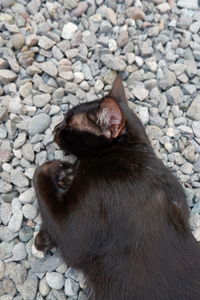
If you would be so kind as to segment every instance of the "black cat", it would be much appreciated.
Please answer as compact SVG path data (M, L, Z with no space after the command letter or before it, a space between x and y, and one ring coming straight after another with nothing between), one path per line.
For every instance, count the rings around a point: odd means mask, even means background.
M55 140L64 152L74 154L79 158L74 166L60 161L48 162L37 168L34 177L34 185L38 198L40 211L42 216L43 226L35 241L36 247L41 250L46 250L57 244L67 264L72 267L83 271L88 279L88 283L91 288L90 300L200 300L200 249L189 228L188 221L189 214L183 190L178 181L156 156L145 133L144 127L133 111L129 109L125 95L121 78L117 76L109 95L102 99L89 103L82 104L70 110L63 121L55 129Z

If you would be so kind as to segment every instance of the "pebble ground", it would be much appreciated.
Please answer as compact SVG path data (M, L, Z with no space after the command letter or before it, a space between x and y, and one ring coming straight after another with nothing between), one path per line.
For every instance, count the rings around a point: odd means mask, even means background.
M117 71L123 71L123 78L130 106L136 111L141 119L157 154L176 175L184 187L191 213L190 224L195 237L200 241L200 92L200 12L197 0L152 0L124 0L90 0L86 1L70 0L47 1L41 0L0 0L0 7L0 183L0 300L30 300L37 299L57 300L71 299L86 300L86 287L82 274L65 266L56 249L44 257L43 253L36 251L32 245L35 232L39 230L41 220L32 184L32 177L36 167L48 160L63 159L63 154L53 142L53 129L69 108L83 101L90 101L99 98L109 90Z

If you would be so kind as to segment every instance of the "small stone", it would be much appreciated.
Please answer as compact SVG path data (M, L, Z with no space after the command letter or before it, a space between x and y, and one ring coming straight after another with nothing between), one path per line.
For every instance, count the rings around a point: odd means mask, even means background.
M75 33L78 29L77 25L76 25L73 23L71 22L67 22L69 23L65 24L62 30L62 34L61 35L63 39L71 40L73 37Z
M85 13L87 10L89 5L86 1L84 2L79 2L77 7L72 10L70 14L71 14L72 17L78 17Z
M136 20L144 20L145 16L145 15L142 9L138 7L131 7L127 9L127 15L128 17L133 19Z
M194 145L190 145L188 146L183 150L182 155L188 160L192 162L194 162L195 158L195 149Z
M8 229L12 232L18 232L20 229L22 224L23 216L22 212L20 210L16 212L12 215L12 216L10 220L8 225Z
M16 292L16 289L14 283L13 284L12 280L5 278L3 280L3 288L6 293L10 295L14 296Z
M107 8L106 11L106 16L107 20L113 24L114 25L118 24L117 23L117 18L115 13L111 8Z
M186 60L185 62L186 68L186 72L189 77L192 78L197 74L197 65L194 59L189 59L191 60Z
M39 40L38 45L42 48L46 50L50 49L51 48L55 45L55 42L47 37L43 35L39 37Z
M0 22L12 23L11 22L13 21L13 17L11 15L2 13L0 15Z
M176 136L175 135L175 133L174 128L168 128L166 132L167 136L172 137Z
M149 119L149 115L148 108L146 107L140 107L139 114L139 116L144 126L145 125L148 123Z
M0 244L0 260L4 260L9 258L12 255L13 243L9 243L5 241L2 241Z
M193 165L190 163L187 162L181 166L181 171L186 174L189 175L191 175L193 172Z
M27 36L26 39L26 44L28 47L32 47L37 45L39 38L38 36L34 34L31 34Z
M147 56L152 55L153 51L153 49L150 45L149 42L145 41L146 42L141 42L139 45L140 51L142 56Z
M144 62L142 58L138 56L136 56L135 59L135 61L138 66L138 67L142 67Z
M188 110L187 111L186 115L193 120L200 121L200 95L198 95L192 102Z
M14 3L15 5L15 0L1 0L1 5L5 8L7 8L13 5Z
M9 242L15 238L18 234L19 233L13 233L8 230L7 226L0 225L0 239L3 241Z
M97 94L102 90L103 90L104 85L102 81L99 79L97 79L96 83L95 81L94 89L96 94Z
M26 82L25 84L20 87L19 91L20 95L24 98L31 94L32 92L32 83L30 82Z
M10 70L4 69L0 69L0 83L5 84L7 84L16 80L17 76L17 74Z
M1 222L5 225L7 225L10 220L12 214L11 209L11 204L9 203L2 203L1 206L0 212L0 216Z
M55 272L50 272L49 274L49 271L46 275L46 279L47 283L49 286L50 287L54 289L61 289L64 285L64 276L62 274Z
M22 212L25 218L30 220L34 219L37 215L38 211L36 207L30 204L25 204L22 208Z
M1 150L0 148L0 162L6 162L10 161L10 160L12 157L12 153L10 151L6 150Z
M49 115L42 113L33 117L30 121L28 125L28 130L31 135L33 135L39 133L43 133L49 126L51 122Z
M112 26L109 21L105 20L104 19L101 23L100 27L100 31L104 33L107 33L112 32Z
M183 94L180 87L176 86L177 87L172 87L167 91L166 96L167 94L168 103L173 104L180 104L183 100Z
M35 15L38 11L40 7L41 3L41 1L39 0L33 0L29 2L27 6L27 9L30 14Z
M160 80L160 86L163 90L167 90L166 89L171 87L172 86L176 83L176 77L174 73L170 71L166 68L163 71L163 79Z
M22 148L22 154L25 159L31 162L35 161L34 160L34 155L33 146L30 144L29 143L25 144Z
M190 218L190 226L191 230L198 230L196 229L200 228L200 215L199 213L195 213L191 215Z
M16 50L20 50L25 44L25 40L24 35L20 34L22 33L18 33L13 35L12 34L11 41L13 46Z
M45 62L44 62L40 64L40 67L44 72L53 77L56 77L57 75L57 69L53 62L49 61Z
M140 85L136 86L133 90L133 92L132 90L134 96L141 101L142 101L148 97L149 93L149 91L143 87L142 87Z
M194 135L198 138L200 138L200 121L193 121L192 126L193 132L194 130Z
M23 173L18 170L13 170L11 173L10 180L12 183L19 187L24 187L28 186L29 182L27 178Z
M113 39L109 39L109 43L108 47L109 45L109 49L111 52L115 52L117 49L117 42Z
M32 187L28 189L24 192L20 194L19 198L20 202L22 202L24 204L29 204L33 202L35 198L35 195L34 188Z
M178 0L177 5L178 7L190 9L199 9L198 0L188 0L190 1L184 0Z
M23 283L19 284L17 284L17 289L23 298L25 300L32 300L36 299L35 297L37 292L38 282L37 276L30 271L29 272L27 278Z
M1 58L0 59L0 69L7 69L9 65L7 61Z
M167 3L162 3L158 5L157 8L160 12L161 13L166 13L170 11L171 9L170 5Z
M50 289L48 285L45 277L44 277L40 280L39 285L39 290L42 296L44 297L48 295L50 291Z
M114 81L114 80L116 77L116 72L113 70L108 70L105 75L104 78L104 82L111 85Z
M73 296L77 295L79 288L79 287L78 283L73 280L69 278L68 277L65 281L65 295L71 297L69 296Z
M31 228L32 227L26 226L25 226L19 231L19 235L20 241L24 242L28 242L33 236L33 232Z
M126 65L124 61L119 57L114 57L113 55L109 54L104 54L106 55L102 55L101 60L104 64L105 65L109 68L117 71L121 71L125 70Z
M129 38L127 30L122 30L119 35L117 42L119 47L121 48L124 47L127 43Z
M27 255L26 248L25 250L25 245L21 242L17 243L13 248L12 253L13 256L8 260L6 261L20 261L24 259L25 259L25 258Z
M35 95L33 98L33 102L35 106L40 108L45 106L46 104L50 102L51 97L50 94L37 94L39 95Z

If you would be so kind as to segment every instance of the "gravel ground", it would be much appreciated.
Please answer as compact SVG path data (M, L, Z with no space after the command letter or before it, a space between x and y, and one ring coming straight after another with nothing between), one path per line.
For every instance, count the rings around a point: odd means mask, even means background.
M0 206L0 300L65 299L86 300L86 289L83 275L65 265L56 250L44 257L43 253L37 251L32 247L34 235L39 229L41 221L31 181L35 167L48 160L63 158L63 154L53 142L53 128L63 117L63 113L80 102L93 100L103 95L108 91L117 71L123 71L125 86L130 105L138 114L146 127L147 132L158 155L177 176L184 187L191 212L191 228L196 238L200 241L200 97L200 69L200 13L197 0L164 1L160 0L146 1L134 0L90 0L86 1L68 0L50 1L40 0L0 0L0 153L1 171L0 188L1 193Z

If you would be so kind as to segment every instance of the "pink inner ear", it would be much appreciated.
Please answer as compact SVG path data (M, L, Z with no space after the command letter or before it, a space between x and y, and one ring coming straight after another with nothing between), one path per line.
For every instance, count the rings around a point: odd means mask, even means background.
M100 109L97 113L97 122L100 126L102 130L104 135L108 138L114 138L120 135L125 126L125 121L122 113L120 108L113 98L105 98L100 105Z

